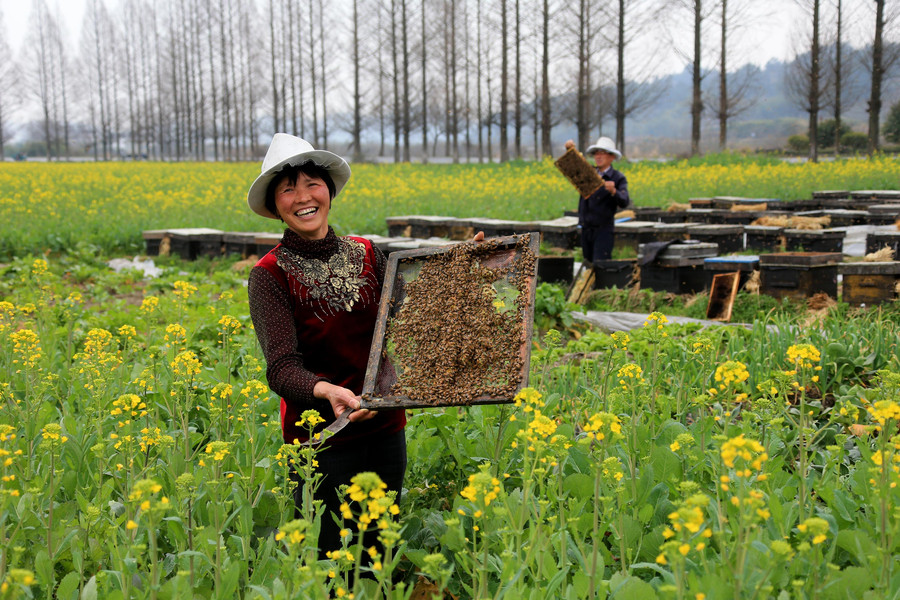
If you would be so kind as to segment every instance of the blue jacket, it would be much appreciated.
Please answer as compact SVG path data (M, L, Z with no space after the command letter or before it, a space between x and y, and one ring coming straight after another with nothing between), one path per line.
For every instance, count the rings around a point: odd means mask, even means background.
M614 226L614 216L616 212L627 207L630 201L627 186L627 180L624 174L611 168L603 176L603 180L614 181L616 188L616 194L610 194L603 186L588 198L580 197L578 210L579 224L583 227L612 230Z

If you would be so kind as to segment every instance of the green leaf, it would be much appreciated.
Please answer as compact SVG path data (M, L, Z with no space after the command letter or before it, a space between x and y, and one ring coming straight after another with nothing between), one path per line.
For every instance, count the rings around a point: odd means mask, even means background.
M667 447L657 446L652 449L650 459L656 477L656 481L665 482L672 480L680 480L682 477L682 467L681 462L675 453L674 453Z
M97 600L97 587L96 576L92 576L85 585L82 590L81 600Z
M868 534L859 530L842 530L837 534L836 542L839 547L853 555L858 564L867 564L870 560L874 561L878 554L877 547Z
M52 590L54 582L53 564L46 550L42 549L35 554L34 564L37 577L42 586Z
M654 507L650 504L646 504L641 507L638 513L638 518L641 523L646 525L650 520L653 516L654 512Z
M822 589L822 596L824 600L841 600L851 598L858 598L862 596L865 591L869 590L873 581L873 574L866 569L859 567L849 567L838 572L834 572Z
M279 525L281 516L277 499L272 492L267 490L261 496L257 504L253 509L253 521L256 526L269 527L276 527Z
M62 580L56 591L57 598L60 600L73 600L77 595L76 593L78 589L81 579L77 573L73 572L69 572Z
M580 473L572 473L564 479L563 488L568 495L578 498L592 498L594 491L594 477L592 476Z
M618 572L612 579L610 583L611 591L611 598L614 600L653 600L658 598L655 590L649 584L638 578L630 576L626 576L622 577ZM617 582L617 576L619 576L619 580Z
M588 597L588 594L590 582L590 578L588 574L577 570L574 574L572 583L579 598L584 598ZM598 572L602 573L603 568L602 563L602 556L598 565Z
M224 598L230 598L235 597L235 593L238 587L240 577L243 570L241 561L233 561L227 568L221 581L222 588L220 596Z

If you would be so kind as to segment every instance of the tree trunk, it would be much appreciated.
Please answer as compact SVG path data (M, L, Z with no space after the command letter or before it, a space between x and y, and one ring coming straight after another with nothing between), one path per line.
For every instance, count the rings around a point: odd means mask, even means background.
M508 29L506 5L506 0L501 0L501 80L500 117L500 135L499 139L500 149L500 161L505 163L509 160L508 137L507 127L508 125L508 47L507 43Z
M311 73L310 78L312 85L312 89L313 131L313 136L312 145L317 148L319 147L318 121L317 106L317 86L315 53L310 52L310 65ZM309 0L310 11L309 12L309 32L310 34L309 43L310 48L314 47L315 34L314 29L314 0Z
M515 26L514 30L515 46L515 94L514 117L514 151L516 160L522 158L522 112L521 108L522 102L521 69L521 38L520 31L521 27L520 12L520 0L515 0Z
M319 31L321 78L322 110L322 148L328 148L328 116L327 93L327 78L325 58L326 57L325 44L326 35L324 25L324 0L319 0Z
M484 156L484 142L483 135L484 131L483 122L482 99L482 88L480 78L482 71L482 35L481 31L482 19L482 0L477 0L476 9L476 70L479 75L477 80L476 99L476 117L478 129L478 162L483 164ZM488 79L488 86L490 84Z
M834 117L835 124L834 133L834 149L835 157L839 156L840 152L841 123L842 113L842 28L843 24L842 5L842 0L837 0L836 7L837 14L835 52L835 84Z
M867 153L871 155L880 149L880 112L882 104L881 91L884 73L883 60L883 37L885 0L875 0L876 8L876 17L874 37L872 49L872 64L870 97L868 102L869 122Z
M625 119L626 115L625 92L624 60L625 38L625 24L626 0L618 0L619 9L618 12L617 35L616 49L617 57L616 102L615 114L616 124L616 148L624 155L625 153Z
M404 91L402 104L403 120L403 158L404 162L411 162L410 136L411 123L410 106L410 88L409 65L408 32L408 25L407 4L409 0L401 0L402 24L402 51L403 73L403 89Z
M358 8L358 0L353 0L352 25L353 49L353 127L352 133L354 150L352 156L353 162L359 162L363 159L361 147L361 107L360 74L359 31Z
M701 63L701 48L702 0L693 0L694 16L694 47L693 60L691 116L692 120L691 135L691 156L700 156L701 121L703 106L701 84L702 80Z
M549 6L549 0L543 0L542 9L542 43L541 72L541 147L543 156L552 156L553 152L551 145L551 113L549 71L549 25L550 21Z
M214 161L219 162L219 148L217 115L218 107L218 102L215 73L215 67L213 37L211 27L214 22L214 14L212 8L212 0L207 0L206 4L207 12L207 19L210 26L207 34L209 57L210 84L211 102L211 120L213 148L213 155Z
M401 158L400 135L400 114L398 53L397 24L396 22L397 16L396 4L397 0L391 0L391 45L392 67L393 95L393 121L394 145L393 154L395 163L399 163Z
M428 100L427 75L427 44L426 11L425 0L421 0L421 47L422 57L421 61L422 93L422 160L423 164L427 164L429 155L428 146Z
M814 0L813 7L813 28L811 54L809 97L809 125L808 129L809 145L809 161L818 162L818 142L817 138L819 102L820 97L819 82L820 70L819 29L820 0Z
M459 156L458 105L456 78L457 72L456 51L456 0L450 0L450 79L451 83L450 88L451 92L450 96L451 100L450 111L450 130L447 135L452 135L452 160L455 165L459 163Z
M721 50L719 88L719 150L724 151L727 146L728 104L727 85L727 0L721 0L721 33L720 38Z
M278 109L279 102L278 93L278 75L276 69L276 55L275 16L273 0L269 0L270 51L271 83L273 98L272 96L273 114L273 126L274 132L280 131ZM221 42L223 45L223 62L224 60L224 33ZM312 0L310 0L310 5L312 9ZM313 80L313 86L316 84Z

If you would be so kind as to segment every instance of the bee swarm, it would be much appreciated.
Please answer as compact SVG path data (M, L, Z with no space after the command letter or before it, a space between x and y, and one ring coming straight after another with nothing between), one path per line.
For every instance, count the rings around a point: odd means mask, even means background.
M517 240L515 249L503 250L496 241L461 244L444 253L431 256L424 261L417 277L406 284L406 299L388 325L386 338L393 347L394 366L397 370L397 382L390 392L429 405L468 405L478 398L511 399L516 393L523 368L522 346L525 342L524 313L528 299L527 286L534 274L536 257L529 247L530 236L524 235ZM515 257L498 268L485 267L481 260L496 252L511 252ZM515 299L504 298L493 285L499 281L507 281L515 292Z

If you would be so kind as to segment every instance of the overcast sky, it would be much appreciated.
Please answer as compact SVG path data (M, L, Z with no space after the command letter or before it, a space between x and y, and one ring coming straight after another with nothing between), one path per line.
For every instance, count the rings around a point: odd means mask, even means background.
M773 59L783 61L792 58L796 45L791 39L797 37L802 23L809 22L795 0L756 0L750 3L750 11L746 33L741 35L741 39L746 40L746 46L731 52L734 67L747 61L761 66ZM844 40L854 46L862 46L870 42L874 19L871 0L842 0L845 13L845 23L853 24L847 31ZM14 54L17 54L28 28L32 7L31 0L0 0L0 6L4 27L2 33L7 36ZM52 12L57 12L71 44L76 47L84 10L87 0L46 0ZM673 52L660 65L660 73L680 72L684 67L686 60ZM830 29L833 18L832 10L837 0L822 0L823 12L823 26ZM687 40L690 36L690 26L687 21L676 25L685 31L679 36ZM120 0L101 0L113 12ZM711 6L715 4L712 0L706 0L705 4ZM666 0L674 5L678 0ZM738 4L732 0L731 5Z

